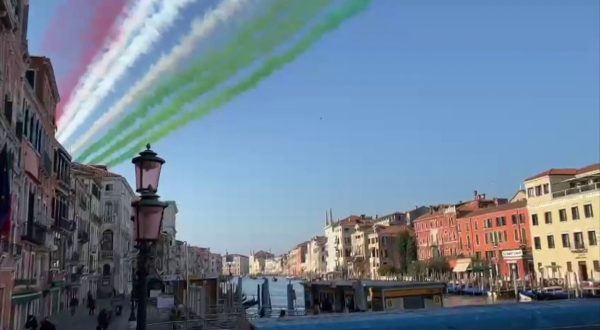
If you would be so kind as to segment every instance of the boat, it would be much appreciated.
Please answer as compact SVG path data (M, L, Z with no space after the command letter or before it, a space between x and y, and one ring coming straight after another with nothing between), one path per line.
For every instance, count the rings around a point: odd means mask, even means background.
M519 292L519 301L522 302L529 302L533 301L533 298L527 295L522 292Z
M524 299L528 298L534 300L553 300L568 299L571 294L570 292L566 291L560 286L552 286L550 287L545 287L538 290L524 290L519 292L519 297ZM522 301L528 301L527 299Z
M478 296L487 295L488 290L486 289L477 288L473 287L469 287L461 289L461 294L465 295L469 295Z

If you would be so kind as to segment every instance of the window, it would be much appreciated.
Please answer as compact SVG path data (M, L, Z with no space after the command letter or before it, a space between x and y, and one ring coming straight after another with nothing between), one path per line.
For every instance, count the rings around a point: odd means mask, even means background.
M543 192L544 194L548 194L549 192L549 184L547 183L545 184L543 184Z
M503 231L503 238L506 243L508 241L507 236L507 231Z
M526 244L527 242L527 237L526 230L525 228L521 228L521 240L523 244Z
M545 223L547 224L551 224L552 222L552 213L550 212L545 212L544 216L545 218Z
M534 237L534 243L535 249L540 250L541 248L541 242L540 237Z
M600 272L600 261L598 260L593 260L593 265L594 271Z
M532 217L532 225L537 226L538 226L539 222L538 223L538 218L537 214L533 214Z
M553 235L549 235L548 234L547 239L548 248L551 249L555 248L555 244Z
M501 226L505 226L506 224L506 218L507 217L504 216L500 217L500 220Z
M566 209L560 209L559 212L559 220L562 222L567 221L567 216Z
M528 197L534 197L534 188L532 187L527 189L527 193Z
M488 234L490 233L486 233L485 236L485 243L488 244L489 244L489 238Z
M572 264L569 260L567 263L567 270L568 272L572 272Z
M519 241L519 231L518 229L514 229L514 239L515 241Z
M592 230L593 231L588 231L588 241L590 246L595 246L597 245L597 241L596 232Z
M571 208L572 215L572 219L574 220L578 220L580 218L578 208L577 206Z
M476 220L474 223L474 229L477 230L478 229L478 225Z
M105 190L107 191L111 191L113 190L113 186L112 184L108 184L105 186Z
M585 246L583 238L583 233L581 232L577 232L575 233L574 234L574 240L575 248L577 249L581 249L585 248Z
M570 242L569 237L570 237L568 233L564 233L561 235L562 239L562 246L565 248L569 248L570 246Z
M593 211L592 204L588 204L584 205L584 214L586 218L592 218L593 216Z
M477 235L475 235L475 240L477 247L479 244L479 236Z
M518 223L517 220L517 215L512 215L511 218L512 224L514 225Z
M535 190L536 196L541 196L542 194L542 189L541 185L539 185L535 187Z

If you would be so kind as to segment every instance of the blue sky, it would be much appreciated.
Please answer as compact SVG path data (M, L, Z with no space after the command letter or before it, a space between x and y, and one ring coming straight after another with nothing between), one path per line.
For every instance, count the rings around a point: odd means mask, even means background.
M162 198L176 200L179 206L178 238L221 252L248 253L252 250L265 249L282 252L323 231L325 209L333 208L334 217L358 214L380 215L420 205L468 200L475 189L490 196L512 197L524 178L552 167L580 167L600 161L600 40L599 3L595 0L375 0L368 11L349 21L293 63L221 109L173 134L152 148L167 160L159 190ZM59 1L31 0L29 35L31 53L39 54L44 32ZM167 48L186 30L192 14L187 13L156 49ZM161 54L158 50L133 69L132 79ZM132 164L124 164L114 169L132 179ZM55 68L60 76L64 66Z

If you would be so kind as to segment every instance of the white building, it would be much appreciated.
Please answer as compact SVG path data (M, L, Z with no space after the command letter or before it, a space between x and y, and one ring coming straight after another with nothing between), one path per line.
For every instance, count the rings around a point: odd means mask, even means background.
M324 236L316 236L311 239L307 244L307 249L305 261L305 267L304 272L312 276L319 276L325 274L327 270L326 264L327 250L327 238Z
M327 240L326 259L326 268L327 272L341 272L345 274L347 273L348 266L352 259L352 237L356 224L373 223L373 219L364 215L358 216L353 215L337 221L332 220L331 212L326 220L325 235Z
M222 274L226 275L239 276L244 276L249 274L249 258L246 256L238 254L226 254L222 260L223 270Z
M98 296L104 297L109 296L115 290L117 294L130 292L132 288L132 263L134 259L133 252L133 227L131 203L135 197L135 193L124 177L107 171L105 167L94 166L105 173L102 178L102 192L101 196L102 216L100 247L101 280L98 289Z

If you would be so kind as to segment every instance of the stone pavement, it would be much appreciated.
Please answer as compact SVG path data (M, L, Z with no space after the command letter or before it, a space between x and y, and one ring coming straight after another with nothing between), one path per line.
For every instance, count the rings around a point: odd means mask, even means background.
M50 321L56 325L57 330L96 330L98 313L102 308L106 308L107 310L111 310L110 304L110 300L97 300L97 308L94 315L88 315L88 309L84 306L80 306L76 311L75 315L71 315L69 310L59 314L49 317ZM128 329L128 320L130 312L129 300L124 301L123 311L120 316L116 316L113 311L113 316L108 329L115 329L123 330Z

